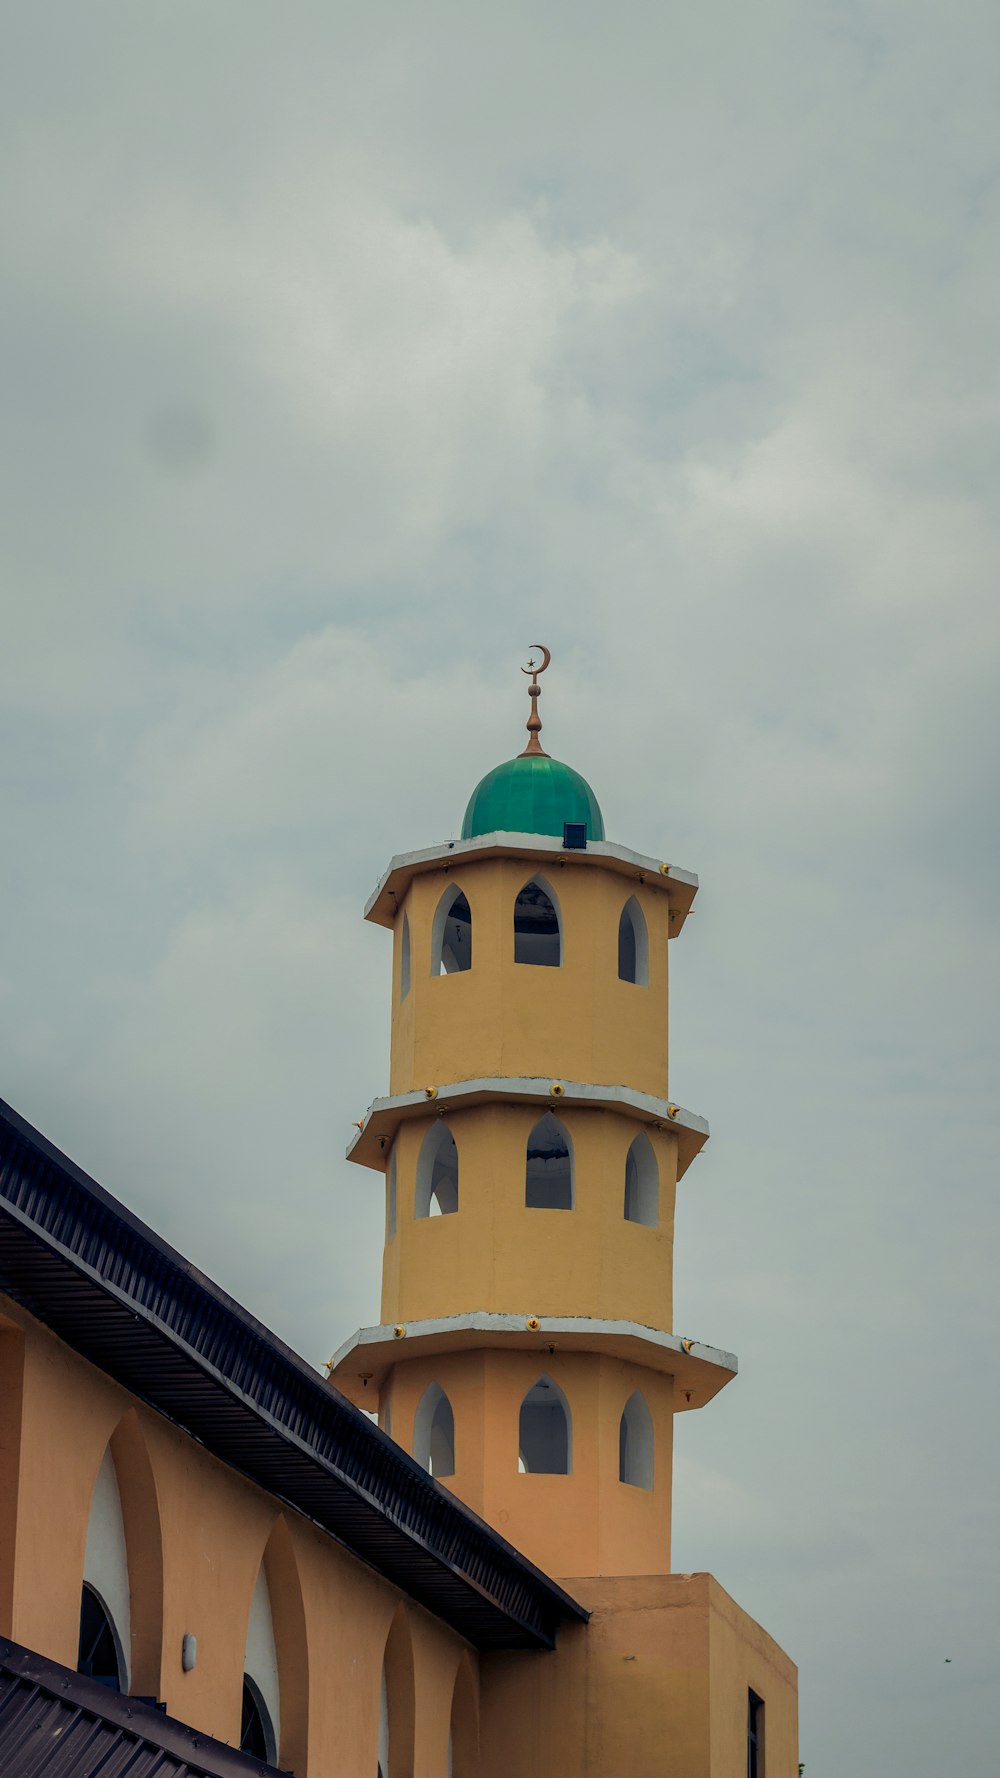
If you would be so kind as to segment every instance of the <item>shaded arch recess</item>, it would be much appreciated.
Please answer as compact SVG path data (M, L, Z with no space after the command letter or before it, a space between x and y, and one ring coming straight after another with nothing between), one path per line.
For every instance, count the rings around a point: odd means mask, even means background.
M415 1216L419 1219L437 1215L454 1214L458 1209L459 1171L457 1146L451 1130L444 1121L437 1121L426 1133L418 1153L415 1200Z

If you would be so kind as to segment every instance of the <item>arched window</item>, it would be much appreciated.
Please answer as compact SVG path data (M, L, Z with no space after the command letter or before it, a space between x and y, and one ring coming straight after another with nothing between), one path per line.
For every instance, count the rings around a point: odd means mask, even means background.
M86 1581L82 1588L77 1671L96 1680L113 1691L119 1692L125 1689L125 1665L120 1641L110 1613L94 1588Z
M400 947L400 1001L404 1001L410 991L411 975L411 947L409 921L404 911L402 925Z
M401 1605L396 1611L386 1641L380 1685L379 1703L378 1778L406 1778L413 1770L415 1694L413 1652L406 1607Z
M455 1438L454 1415L450 1401L438 1384L432 1383L426 1388L417 1408L414 1424L413 1454L417 1462L437 1479L455 1474Z
M527 1393L521 1404L519 1428L519 1468L523 1473L568 1474L571 1470L571 1422L568 1404L562 1390L548 1375L542 1375Z
M256 1684L248 1674L243 1677L240 1750L265 1763L274 1763L277 1757L276 1738L266 1705Z
M259 1570L249 1612L244 1661L243 1706L243 1736L250 1735L251 1741L241 1738L241 1748L273 1763L278 1756L280 1693L277 1655L269 1590L263 1562Z
M527 1143L525 1201L527 1208L572 1209L574 1204L573 1162L569 1136L563 1125L550 1111L532 1127Z
M644 915L638 902L633 895L626 903L620 916L618 942L618 975L621 980L639 985L648 985L648 932Z
M457 1670L453 1689L450 1722L449 1747L449 1778L476 1778L480 1770L479 1749L478 1690L473 1662L467 1651L462 1654Z
M129 1691L131 1660L131 1615L130 1584L122 1506L114 1460L110 1447L106 1450L94 1484L88 1522L83 1574L84 1588L81 1607L80 1657L92 1663L79 1668L118 1690ZM112 1663L108 1641L101 1628L105 1622L116 1653ZM84 1650L85 1628L93 1646ZM104 1664L101 1673L94 1668L93 1661Z
M384 1664L380 1682L379 1709L379 1726L377 1778L388 1778L389 1766L389 1733L388 1694L386 1674Z
M285 1514L279 1514L271 1529L263 1555L261 1570L266 1579L265 1603L269 1609L271 1639L275 1659L269 1673L249 1633L243 1671L253 1681L267 1711L277 1749L275 1762L285 1771L302 1772L306 1769L309 1722L309 1698L305 1677L308 1672L308 1643L305 1606L296 1543ZM252 1606L249 1630L256 1613ZM270 1648L261 1651L270 1659Z
M658 1224L658 1169L654 1152L647 1136L641 1131L633 1141L626 1155L624 1193L624 1219L653 1228Z
M419 1218L456 1213L458 1208L458 1156L455 1141L446 1123L438 1122L427 1132L418 1156L415 1204L415 1216Z
M387 1245L393 1240L396 1232L397 1212L397 1168L395 1148L391 1152L387 1175L386 1234Z
M434 976L470 970L472 961L472 916L468 900L462 890L454 886L445 890L438 904L432 927L432 957L431 972Z
M647 1490L653 1488L654 1456L653 1423L649 1408L641 1392L635 1391L627 1401L621 1417L619 1435L619 1477L622 1482Z
M554 894L542 878L535 876L524 885L516 900L514 910L514 957L516 963L558 967L562 962L560 921Z

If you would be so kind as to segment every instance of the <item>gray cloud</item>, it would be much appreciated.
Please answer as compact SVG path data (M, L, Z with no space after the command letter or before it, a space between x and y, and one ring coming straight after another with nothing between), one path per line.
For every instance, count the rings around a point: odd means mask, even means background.
M543 701L547 741L593 779L613 835L702 873L698 910L673 953L672 1092L713 1120L713 1140L684 1183L678 1212L677 1325L741 1353L740 1381L677 1431L676 1562L710 1569L801 1661L807 1778L987 1767L994 1752L995 1434L996 877L998 260L995 8L966 0L946 18L929 4L707 6L386 7L378 17L321 6L77 7L54 3L20 11L5 55L3 625L3 947L0 953L0 1091L317 1363L377 1306L382 1213L375 1180L342 1160L352 1121L387 1083L388 955L359 908L390 852L451 836L478 775L517 749L524 716L515 668L537 633L556 656Z

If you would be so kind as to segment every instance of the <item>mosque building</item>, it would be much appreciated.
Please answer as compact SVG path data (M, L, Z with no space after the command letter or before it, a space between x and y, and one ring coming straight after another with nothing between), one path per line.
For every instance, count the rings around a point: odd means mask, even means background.
M671 1331L675 1191L709 1135L705 1121L669 1099L667 1063L668 954L698 890L691 873L606 840L600 805L583 777L542 750L539 704L545 649L529 665L528 746L474 789L459 840L394 857L364 913L393 934L390 1087L359 1123L347 1155L383 1183L386 1220L380 1319L342 1344L322 1377L14 1113L0 1103L0 1770L6 1778L289 1773L315 1778L796 1778L797 1672L788 1657L709 1575L670 1571L673 1416L705 1407L736 1374L732 1355Z

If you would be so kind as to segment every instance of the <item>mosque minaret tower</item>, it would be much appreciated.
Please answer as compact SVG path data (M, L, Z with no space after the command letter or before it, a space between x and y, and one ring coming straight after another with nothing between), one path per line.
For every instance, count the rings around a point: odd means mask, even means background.
M380 1325L358 1331L331 1360L330 1379L460 1499L547 1572L563 1577L669 1574L673 1415L706 1404L736 1372L733 1356L672 1332L672 1269L675 1190L709 1134L704 1120L670 1101L668 1081L668 947L682 930L698 886L691 873L606 840L600 806L583 777L542 750L539 699L547 649L529 662L528 746L486 776L471 795L459 841L394 857L364 913L393 932L391 1093L371 1105L347 1153L384 1179L386 1219Z

